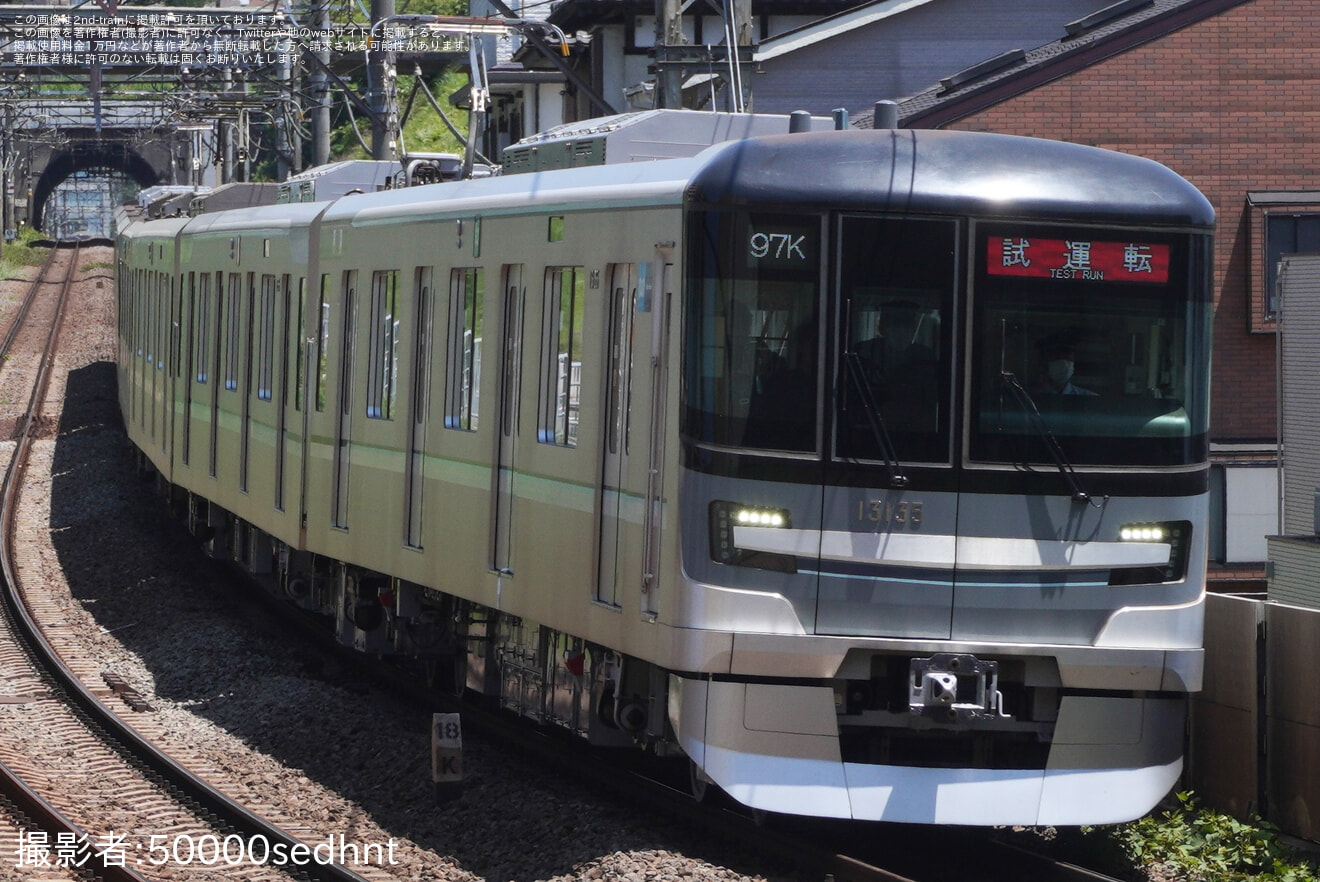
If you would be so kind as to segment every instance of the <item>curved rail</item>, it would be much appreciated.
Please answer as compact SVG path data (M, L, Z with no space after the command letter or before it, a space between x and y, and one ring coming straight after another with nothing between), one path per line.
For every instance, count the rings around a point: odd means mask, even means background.
M52 246L37 275L32 282L13 320L4 337L0 342L0 359L8 353L15 337L23 325L40 286L48 282L47 277L58 250ZM64 282L66 289L72 278L72 269ZM76 268L78 250L76 248L73 264Z
M102 703L66 664L46 638L22 598L13 558L13 537L17 499L33 437L32 429L44 401L59 331L62 326L68 291L75 271L72 267L63 288L14 454L0 489L0 570L3 574L5 602L12 612L18 634L30 652L63 695L64 700L78 708L91 725L104 733L105 740L117 742L120 750L130 762L144 768L172 788L178 800L211 817L216 824L254 837L263 836L271 845L283 844L286 854L303 843L213 788L153 745ZM286 868L308 878L339 882L365 882L364 878L338 864L309 864ZM112 882L142 882L142 878L124 867L105 866L103 877ZM45 810L38 808L31 816L49 817ZM78 830L66 821L64 829Z
M14 490L21 482L13 478L30 444L28 438L35 406L39 408L45 388L51 357L43 357L38 380L35 384L21 435L3 485L3 509L0 514L0 563L6 584L3 599L16 626L26 614L15 590L9 551L9 513ZM0 761L0 789L36 827L48 834L55 834L55 841L65 834L80 842L91 842L87 833L62 814L6 765ZM0 345L0 361L7 355L18 332L23 326L40 286L49 282L48 277L58 249L53 248L30 287ZM103 855L92 853L89 857L92 872L107 882L144 882L143 877L126 867L107 862ZM77 249L61 288L59 315L63 313L63 305L77 265ZM54 341L59 319L52 326L47 348ZM26 631L20 625L19 634L26 639Z

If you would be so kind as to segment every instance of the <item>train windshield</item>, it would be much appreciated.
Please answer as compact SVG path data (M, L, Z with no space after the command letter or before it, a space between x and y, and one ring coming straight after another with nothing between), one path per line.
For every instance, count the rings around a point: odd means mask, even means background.
M1059 454L1075 465L1174 465L1198 462L1206 455L1208 412L1209 304L1188 294L1197 289L1188 277L1202 271L1188 238L1117 230L1029 227L1018 223L983 226L975 240L975 308L973 314L970 458L975 462L1032 463L1057 461Z
M847 460L877 461L892 458L901 463L948 462L950 455L950 384L957 225L952 221L846 216L841 219L839 244L840 326L836 455Z
M689 253L693 257L686 314L685 432L707 444L811 454L818 450L822 383L820 371L821 323L819 314L821 218L813 216L760 213L710 213L694 215Z

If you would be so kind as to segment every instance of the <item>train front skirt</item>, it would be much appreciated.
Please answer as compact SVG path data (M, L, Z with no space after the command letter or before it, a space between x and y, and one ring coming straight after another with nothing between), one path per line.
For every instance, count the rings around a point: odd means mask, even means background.
M1144 815L1176 784L1182 766L1185 699L1064 696L1045 769L948 768L845 763L841 756L833 691L827 687L698 680L671 676L669 713L683 750L706 775L740 803L763 811L876 821L973 825L1068 825L1125 822Z

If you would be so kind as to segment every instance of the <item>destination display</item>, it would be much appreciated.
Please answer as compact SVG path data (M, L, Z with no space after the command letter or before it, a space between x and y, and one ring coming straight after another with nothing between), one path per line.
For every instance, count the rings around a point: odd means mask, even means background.
M991 236L987 242L987 272L991 275L1085 281L1167 283L1169 276L1170 248L1168 244L1104 241L1085 239L1046 239L1031 237L1011 237Z

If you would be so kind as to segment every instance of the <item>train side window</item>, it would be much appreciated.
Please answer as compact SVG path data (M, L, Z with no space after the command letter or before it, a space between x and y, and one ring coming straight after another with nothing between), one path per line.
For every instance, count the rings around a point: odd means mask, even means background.
M159 331L157 349L157 370L165 371L169 361L169 354L171 350L170 339L172 328L173 279L171 273L161 272L159 280L160 291L158 327Z
M369 324L370 332L368 366L366 414L370 419L393 420L397 393L399 320L397 309L397 270L373 272Z
M294 366L294 412L301 412L303 407L305 372L303 353L301 343L306 316L307 279L299 276L296 304L296 319L287 330Z
M546 270L544 319L542 344L544 356L541 385L541 410L538 440L542 443L576 447L580 413L582 328L585 311L585 272L583 267L553 267Z
M200 384L206 384L209 378L211 323L212 310L211 305L211 277L209 273L202 273L198 278L195 324L196 328L195 347L196 382Z
M171 311L171 286L172 278L170 274L162 272L158 274L156 364L157 370L163 371L166 365L168 353L168 340Z
M155 360L154 346L155 342L155 323L157 315L157 295L156 272L149 272L147 276L147 295L145 307L145 360L148 365L153 365Z
M263 274L261 278L261 287L257 321L258 350L257 365L257 396L259 400L268 401L272 400L274 365L276 278L273 274Z
M158 271L153 274L152 311L153 334L150 342L151 350L148 361L153 364L159 369L162 353L161 346L162 324L162 310L164 309L165 299L162 292L163 275Z
M482 340L484 275L482 268L461 268L452 270L448 351L449 361L447 383L445 422L447 428L475 431L478 427L481 338Z
M224 356L224 388L229 391L237 391L239 370L241 325L240 320L241 275L237 273L229 273L225 307Z
M224 273L217 271L215 275L214 288L216 304L216 314L214 330L213 358L212 373L217 379L217 383L221 382L223 347L223 342L225 330L223 322L227 307L225 302L224 289Z
M170 325L170 333L171 339L170 352L172 375L175 380L183 376L184 345L181 324L183 320L184 278L181 273L177 278L171 276L171 306L177 310Z
M330 280L329 274L322 274L317 311L318 329L316 339L316 374L315 411L324 412L326 408L328 380L328 354L331 323L330 319L331 313L328 295Z
M611 268L610 320L611 328L609 347L607 450L611 454L629 453L630 414L633 368L633 317L637 303L637 290L634 265L617 265Z

